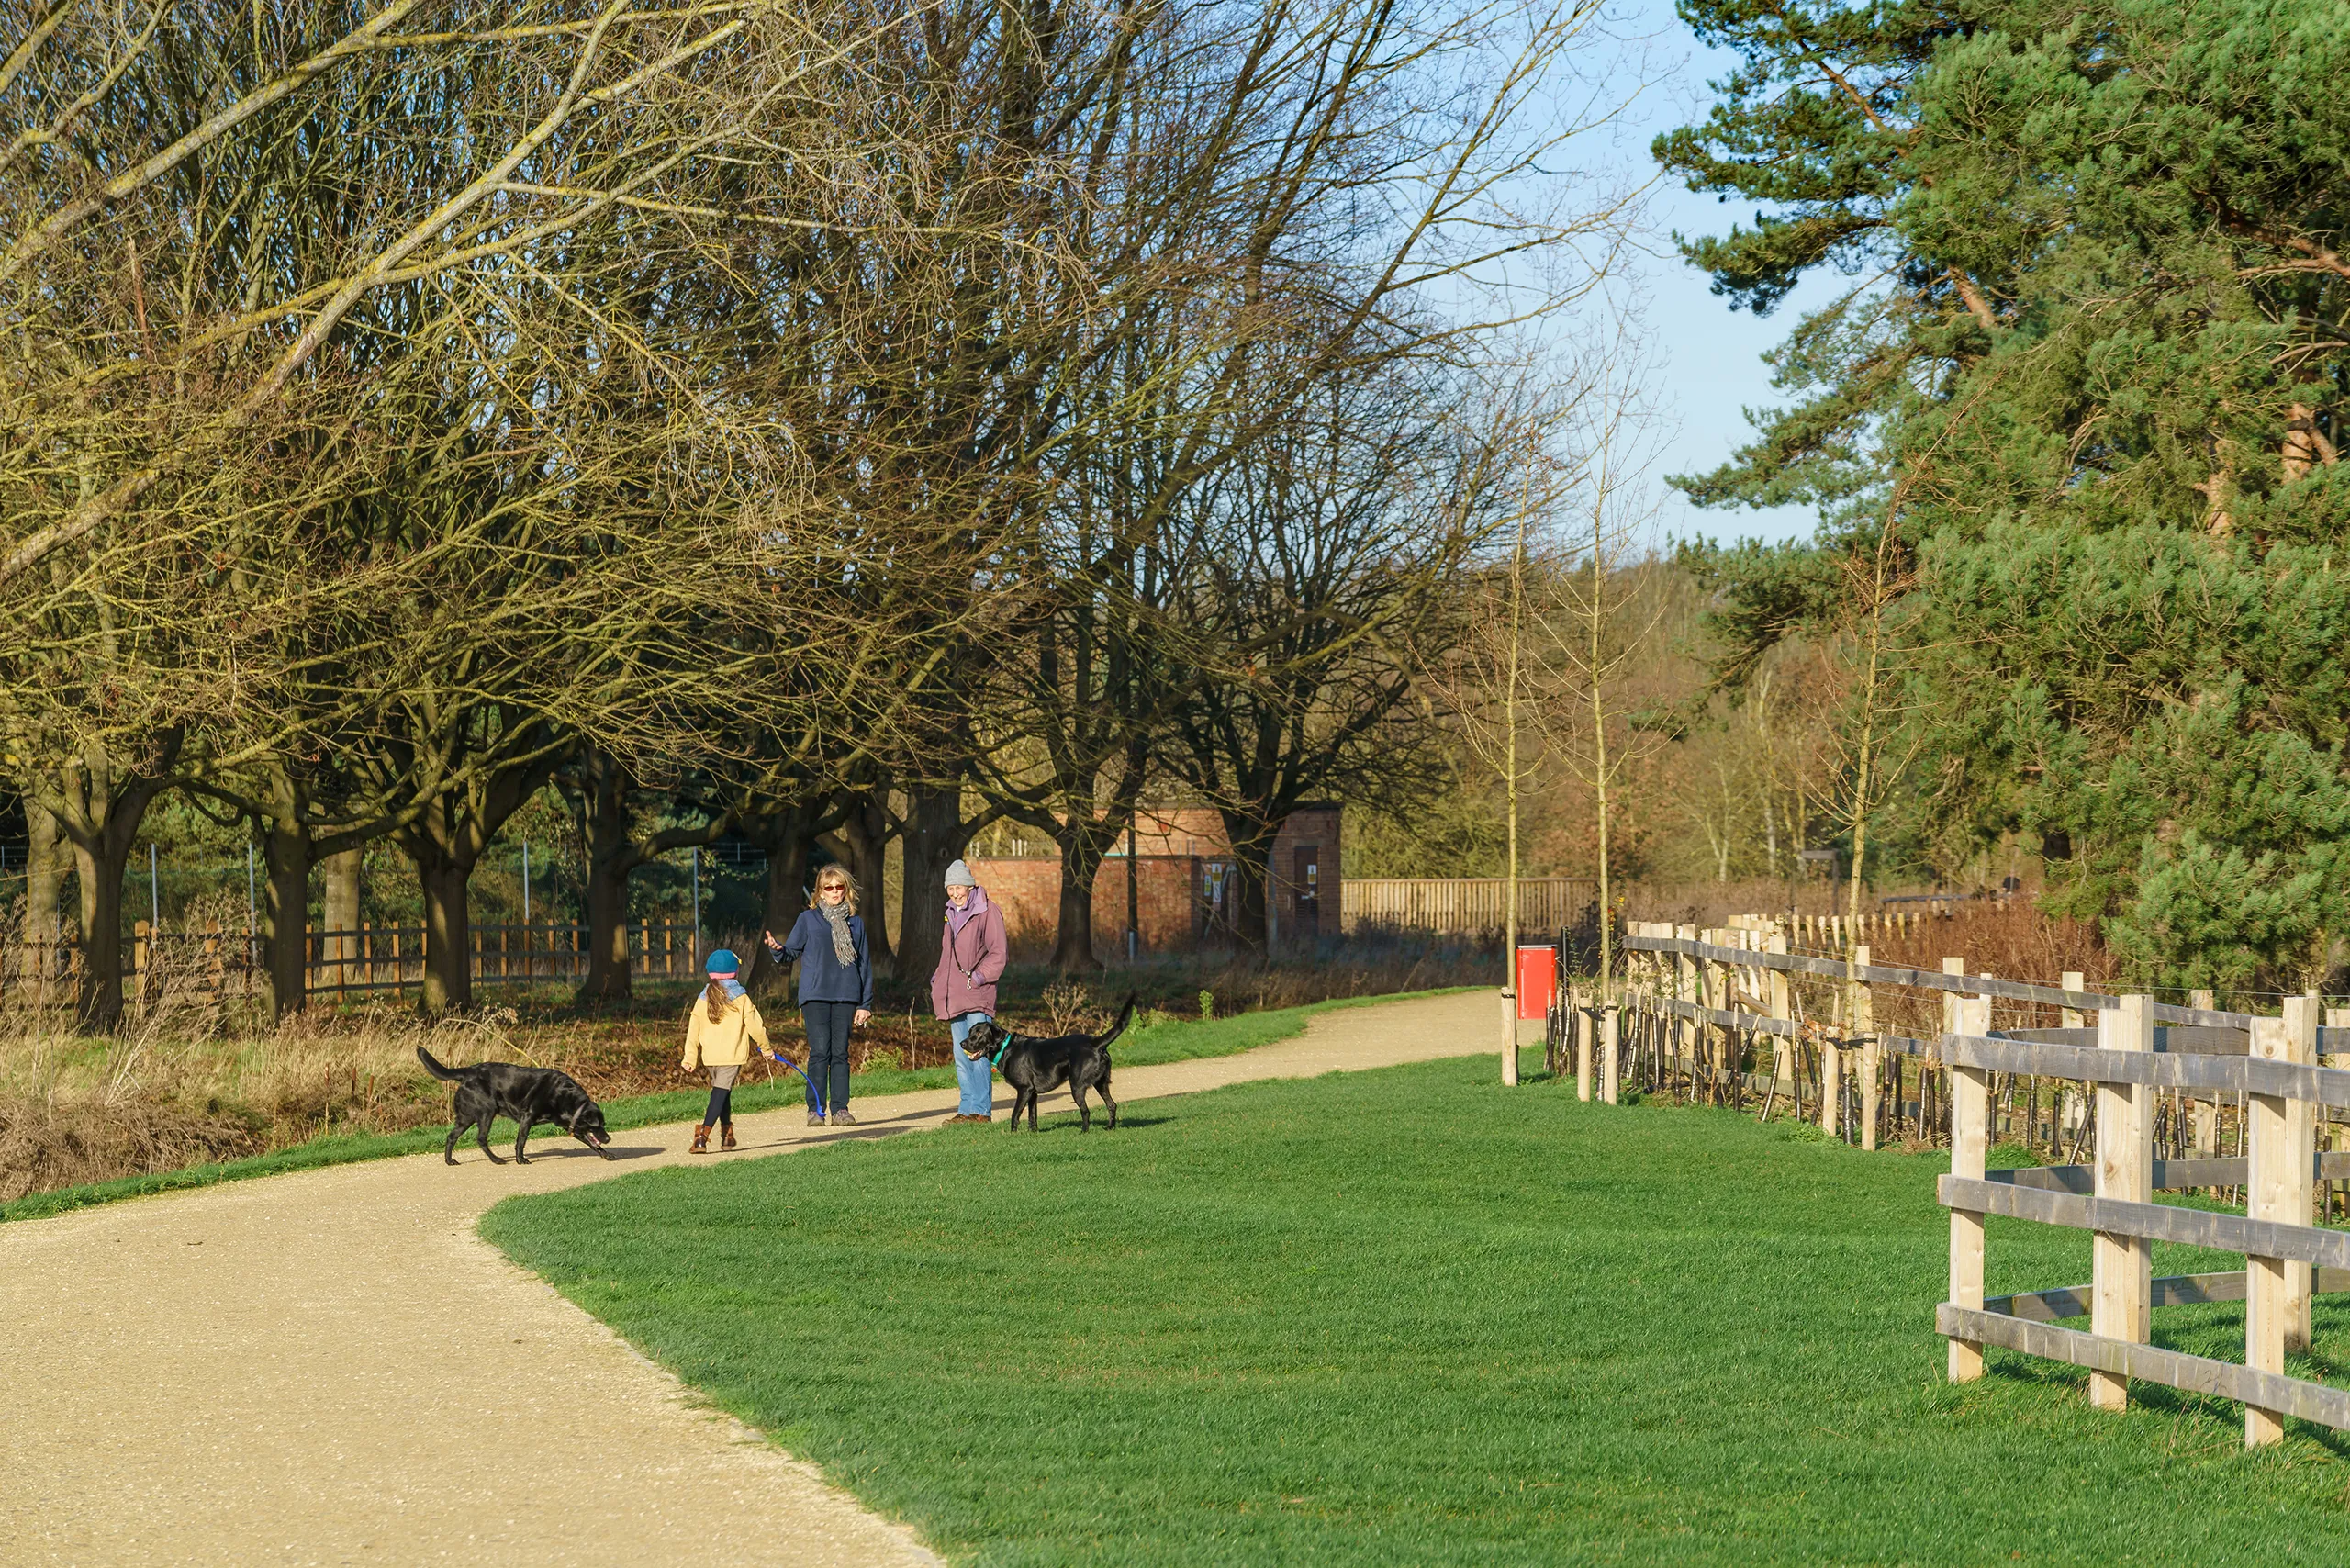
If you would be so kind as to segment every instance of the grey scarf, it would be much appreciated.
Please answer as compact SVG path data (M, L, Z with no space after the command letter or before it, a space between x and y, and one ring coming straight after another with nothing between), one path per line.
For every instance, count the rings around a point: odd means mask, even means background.
M837 961L844 967L854 969L856 959L855 947L848 923L850 917L845 901L839 904L828 902L820 905L819 911L829 925L833 948Z

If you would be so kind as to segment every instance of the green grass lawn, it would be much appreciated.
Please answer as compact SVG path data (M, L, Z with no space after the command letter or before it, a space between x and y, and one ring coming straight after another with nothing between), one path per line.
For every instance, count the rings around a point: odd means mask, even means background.
M449 1126L443 1123L391 1134L331 1134L263 1155L52 1190L0 1204L0 1223L47 1217L80 1207L299 1170L425 1152L443 1147ZM1207 1020L1168 1022L1129 1033L1114 1049L1119 1066L1135 1067L1237 1054L1296 1036L1316 1014L1446 992L1435 991L1401 995L1354 997ZM709 1090L699 1079L693 1087L604 1102L607 1126L614 1131L697 1119L706 1106ZM803 1103L805 1092L798 1077L754 1063L733 1100L734 1110L745 1115ZM851 1103L882 1094L954 1087L954 1069L944 1067L861 1072L852 1077ZM493 1125L492 1144L511 1143L515 1125L502 1118ZM543 1128L537 1137L561 1136Z
M989 1563L1987 1562L2320 1562L2350 1551L2350 1450L2311 1428L2255 1456L2242 1450L2240 1406L2156 1391L2124 1418L2091 1415L2076 1372L1997 1352L1987 1381L1949 1389L1930 1317L1945 1282L1947 1221L1932 1202L1933 1159L1859 1152L1730 1113L1579 1105L1568 1082L1502 1090L1483 1058L1134 1103L1120 1132L1080 1137L1066 1117L1035 1138L977 1127L632 1177L498 1205L484 1232L691 1383L956 1558ZM1993 1291L2086 1282L2086 1237L1994 1219L1990 1249ZM2197 1306L2156 1315L2163 1342L2241 1358L2241 1309ZM2320 1355L2350 1356L2350 1301L2320 1298ZM2157 1271L2230 1266L2226 1260L2169 1249Z

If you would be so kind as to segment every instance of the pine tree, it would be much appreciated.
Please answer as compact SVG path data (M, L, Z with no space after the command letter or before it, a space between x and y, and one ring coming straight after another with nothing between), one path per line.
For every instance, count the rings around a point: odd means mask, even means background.
M1766 306L1805 268L1866 253L1887 281L1801 323L1777 356L1783 384L1803 395L1729 465L1686 487L1705 502L1812 499L1830 520L1824 539L1800 550L1716 554L1732 677L1774 638L1818 618L1834 582L1807 563L1873 519L1915 553L1917 586L1899 615L1918 751L1908 791L1919 834L1951 858L2005 833L2040 838L2059 907L2096 917L2151 983L2299 989L2338 963L2350 798L2343 751L2350 689L2335 666L2350 621L2341 545L2345 502L2336 445L2350 380L2350 263L2340 252L2350 181L2350 13L2330 0L2232 0L2198 6L2106 0L2095 5L1795 12L1784 7L1692 6L1692 21L1749 52L1707 126L1664 139L1659 151L1710 187L1793 203L1784 220L1688 249L1734 298Z

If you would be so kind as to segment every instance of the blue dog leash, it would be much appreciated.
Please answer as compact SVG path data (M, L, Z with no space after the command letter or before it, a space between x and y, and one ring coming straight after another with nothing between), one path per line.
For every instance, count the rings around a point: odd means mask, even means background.
M801 1077L817 1106L817 1114L821 1116L827 1115L823 1095L822 1092L800 1066L791 1058L774 1053L769 1058L771 1063L779 1062Z
M800 1076L816 1108L815 1114L821 1117L829 1117L829 1113L823 1093L797 1062L778 1053L770 1053L770 1062L780 1062ZM784 947L769 939L766 944L773 961L778 965L786 962Z

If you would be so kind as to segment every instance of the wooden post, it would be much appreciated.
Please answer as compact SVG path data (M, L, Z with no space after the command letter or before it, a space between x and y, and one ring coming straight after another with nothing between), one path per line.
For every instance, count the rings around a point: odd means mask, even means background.
M1832 1136L1840 1136L1844 1053L1831 1037L1823 1037L1821 1083L1820 1128Z
M2344 1144L2341 1122L2321 1116L2323 1140L2328 1149L2339 1151ZM2350 1029L2350 1008L2331 1008L2323 1011L2324 1026L2330 1029ZM2322 1200L2319 1214L2320 1223L2331 1223L2333 1217L2333 1194L2335 1189L2331 1182L2322 1189ZM2321 1065L2341 1066L2350 1058L2340 1052L2332 1052L2320 1057Z
M1517 1051L1517 1025L1515 989L1505 988L1501 991L1503 1031L1503 1043L1501 1054L1501 1078L1504 1086L1516 1086L1518 1081Z
M1775 1019L1793 1020L1790 979L1785 970L1766 970L1770 1014ZM1773 1039L1773 1074L1774 1087L1792 1077L1795 1056L1794 1036L1774 1035ZM1767 942L1767 951L1778 955L1785 955L1789 949L1788 938L1784 933L1773 932ZM1769 1098L1770 1091L1765 1091L1765 1100Z
M1927 1079L1931 1070L1931 1058L1921 1058L1920 1065L1919 1106L1921 1137L1930 1141L1934 1130L1926 1126ZM1958 1007L1961 1000L1958 992L1942 991L1942 1028L1945 1033L1955 1032L1959 1029ZM1966 972L1964 957L1944 956L1942 960L1942 970L1946 975L1963 977Z
M1878 1147L1883 1070L1883 1049L1874 1036L1872 993L1868 985L1856 978L1850 980L1850 995L1847 1010L1849 1033L1866 1038L1862 1049L1862 1077L1864 1086L1861 1116L1862 1149L1874 1152ZM1857 968L1866 968L1871 962L1871 947L1862 944L1852 949L1852 962Z
M2288 1103L2284 1097L2253 1094L2246 1106L2247 1175L2245 1203L2247 1219L2286 1223L2307 1223L2292 1216L2287 1206L2292 1150L2287 1125ZM2288 1288L2285 1260L2249 1254L2246 1258L2245 1365L2255 1370L2282 1373L2286 1356ZM2257 1017L2252 1021L2250 1052L2255 1059L2289 1060L2287 1019ZM2282 1440L2282 1414L2248 1404L2245 1408L2245 1442L2251 1448Z
M1673 1018L1669 1034L1676 1069L1684 1075L1684 1082L1690 1099L1695 1096L1694 1062L1695 1032L1689 1020L1677 1015ZM1674 980L1676 999L1685 1003L1695 1003L1698 995L1698 974L1696 961L1686 954L1676 954L1675 958ZM1695 941L1698 928L1690 923L1673 926L1673 933L1677 939Z
M2189 1111L2190 1134L2196 1157L2211 1158L2217 1155L2218 1101L2216 1092L2210 1099L2196 1098L2190 1101ZM2212 1010L2215 1006L2215 993L2210 990L2196 990L2189 992L2189 1006L2200 1010Z
M1952 1068L1952 1175L1979 1181L1985 1176L1987 1148L1988 1071L1981 1068ZM1949 1302L1959 1307L1980 1310L1984 1303L1985 1260L1985 1217L1980 1212L1953 1209L1951 1214ZM1989 999L1952 997L1949 1005L1951 1033L1979 1036L1988 1032ZM1948 1379L1953 1383L1974 1381L1984 1373L1983 1344L1953 1338L1948 1345Z
M2071 1092L2069 1082L2060 1084L2052 1112L2053 1126L2052 1148L2064 1147L2065 1132L2065 1106ZM2060 977L2060 988L2067 991L2079 992L2086 991L2086 977L2083 971L2064 971ZM2087 1027L2085 1014L2079 1009L2066 1007L2060 1010L2060 1025L2067 1029ZM2087 1089L2084 1085L2082 1113L2087 1115Z
M2286 1127L2288 1143L2286 1199L2288 1224L2306 1226L2314 1224L2317 1193L2315 1174L2320 1112L2314 1102L2292 1099L2287 1103ZM2288 1352L2309 1350L2312 1328L2313 1266L2306 1260L2287 1260L2285 1327ZM2317 1066L2316 1040L2322 1004L2318 995L2308 994L2284 999L2283 1016L2291 1061L2307 1066Z
M1574 1064L1578 1100L1586 1103L1591 1100L1593 1081L1590 1020L1584 1013L1585 1006L1596 999L1589 999L1578 994L1569 1014L1568 1025Z
M135 999L143 1006L149 993L152 978L151 951L155 935L151 930L150 921L140 920L134 923L133 964L136 983Z
M1612 1105L1620 1103L1620 1066L1619 1058L1621 1003L1603 1001L1600 1025L1601 1096L1604 1103Z
M1718 1011L1729 1012L1730 966L1710 958L1704 964L1704 1005ZM1709 1065L1708 1103L1718 1098L1718 1077L1731 1049L1731 1032L1726 1025L1713 1025L1711 1036L1713 1046ZM1701 934L1706 941L1718 947L1727 946L1726 933L1718 928Z
M2248 1165L2245 1196L2247 1218L2299 1226L2311 1225L2315 1148L2315 1108L2311 1102L2291 1096L2249 1095L2245 1111ZM2309 1348L2311 1270L2307 1261L2247 1256L2246 1366L2281 1374L2287 1354ZM2281 1018L2256 1017L2252 1021L2250 1052L2254 1058L2314 1065L2319 1003L2314 997L2285 998ZM2255 1447L2282 1440L2282 1413L2246 1406L2246 1445Z
M2151 1090L2143 1085L2100 1082L2096 1086L2097 1152L2094 1178L2096 1196L2134 1203L2152 1202ZM2093 1240L2092 1333L2142 1344L2149 1339L2151 1324L2151 1243L2143 1238L2097 1232ZM2145 1052L2153 1049L2152 998L2127 994L2117 1007L2098 1014L2100 1049ZM2088 1394L2093 1407L2118 1412L2127 1408L2127 1378L2122 1373L2091 1371Z

